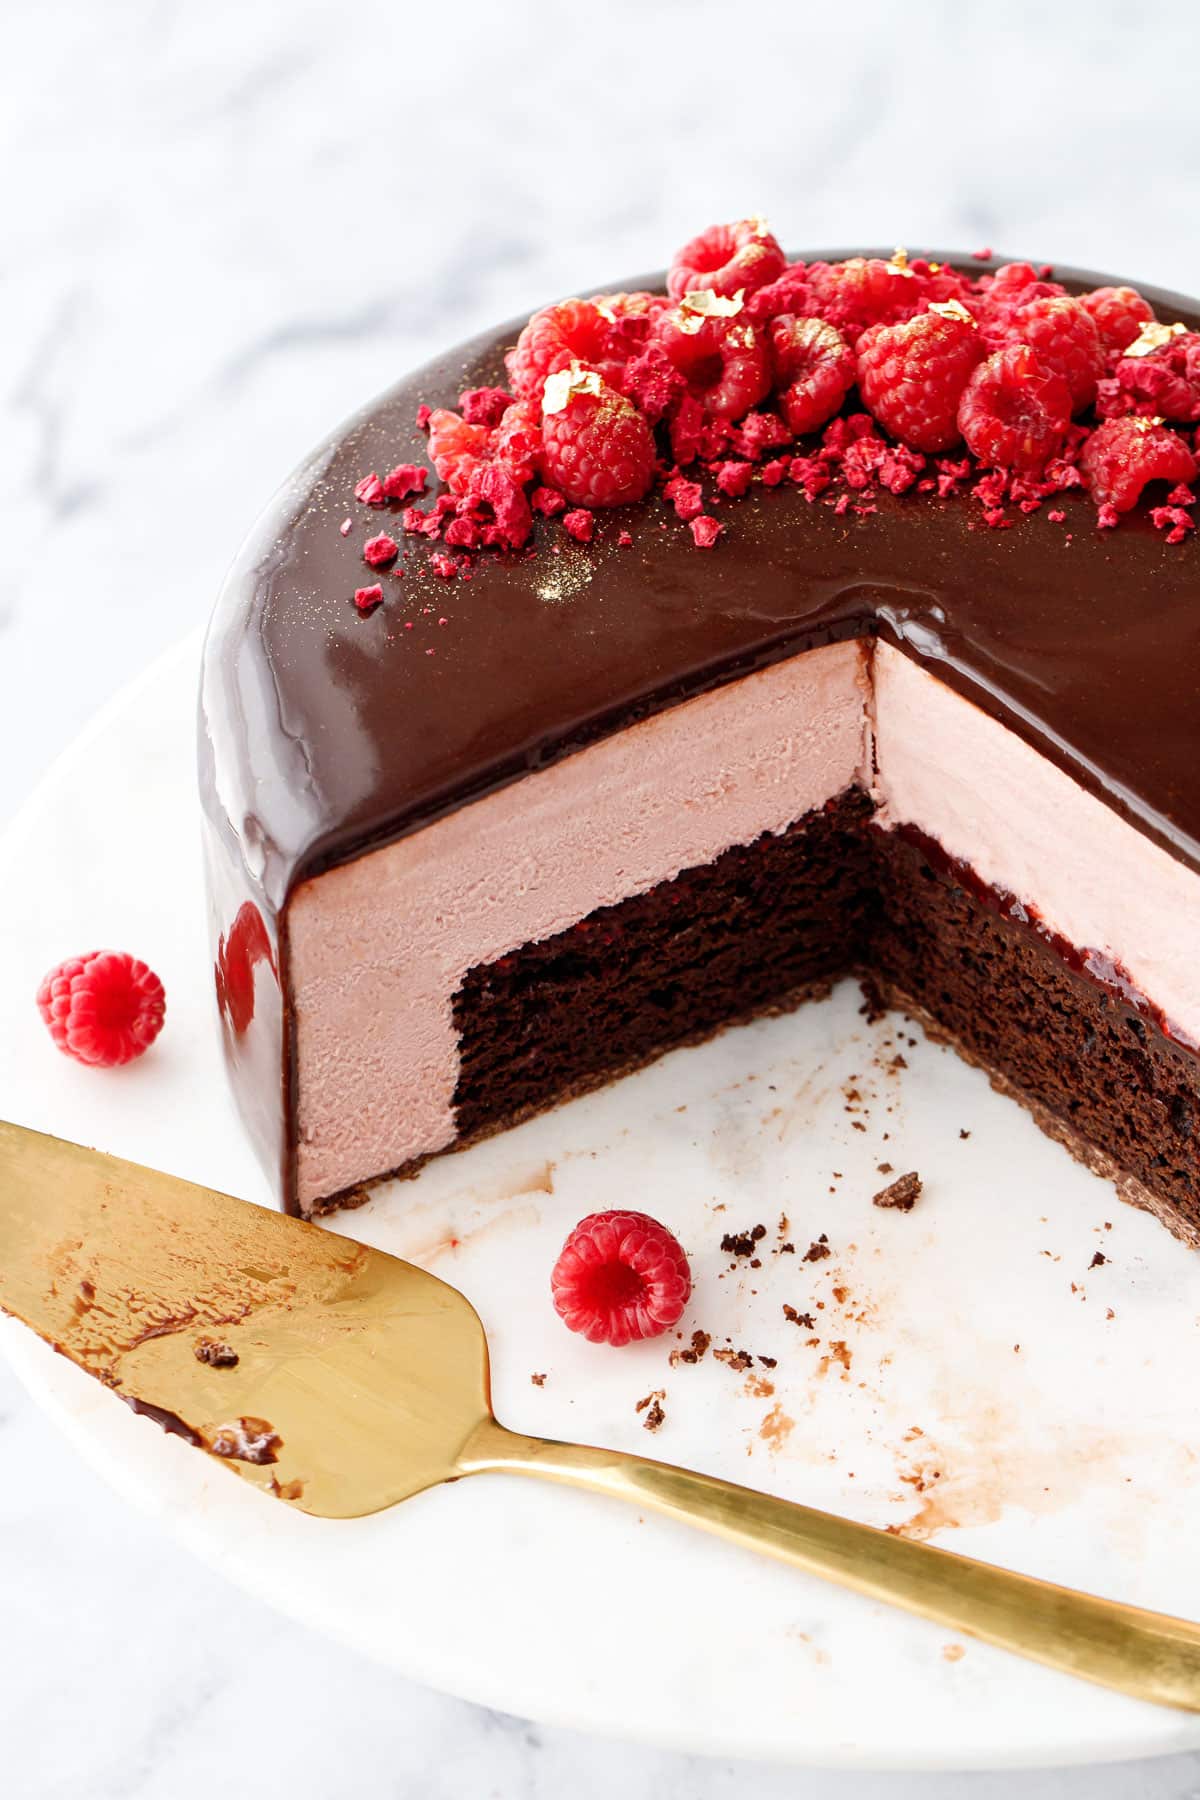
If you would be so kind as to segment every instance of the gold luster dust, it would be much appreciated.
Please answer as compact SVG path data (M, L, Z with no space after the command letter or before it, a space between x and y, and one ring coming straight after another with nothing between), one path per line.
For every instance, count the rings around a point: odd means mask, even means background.
M971 312L957 298L942 302L930 302L929 310L943 317L954 319L974 325L976 322Z
M573 396L579 394L600 395L602 388L602 378L598 372L573 361L568 369L558 371L546 377L543 392L543 413L554 414L564 410Z
M1142 324L1138 337L1121 353L1128 358L1139 358L1144 357L1168 344L1172 338L1185 333L1188 328L1180 322L1169 325L1156 321L1149 321Z
M557 558L551 559L535 590L542 601L553 604L575 598L590 584L593 573L591 560L582 548L572 545L570 549L563 548Z
M733 318L742 311L744 302L744 289L739 289L732 297L719 295L711 290L698 289L685 294L680 302L679 317L679 328L685 335L693 335L699 332L707 318Z

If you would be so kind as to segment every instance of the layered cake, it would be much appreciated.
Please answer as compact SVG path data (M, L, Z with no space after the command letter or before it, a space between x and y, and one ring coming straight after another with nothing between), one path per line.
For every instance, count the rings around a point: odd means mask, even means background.
M249 538L221 597L205 651L200 742L217 991L229 1068L243 1114L290 1208L310 1216L362 1199L367 1184L508 1125L738 1020L800 1002L850 972L951 1040L1078 1154L1185 1238L1200 1242L1200 778L1200 557L1192 530L1200 392L1200 317L1192 301L1096 275L979 258L863 254L789 260L761 220L710 230L678 254L667 276L553 306L441 357L364 409L297 471Z

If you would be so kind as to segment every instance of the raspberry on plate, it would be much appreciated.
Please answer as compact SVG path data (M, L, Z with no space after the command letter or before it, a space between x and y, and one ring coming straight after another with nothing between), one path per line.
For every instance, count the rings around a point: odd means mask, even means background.
M87 1065L106 1067L123 1065L144 1053L160 1033L165 1015L165 993L160 979L142 962L122 952L95 951L65 961L47 974L37 992L37 1006L57 1048Z
M1109 352L1123 351L1139 336L1142 325L1153 321L1155 316L1152 307L1137 290L1129 286L1105 286L1080 295L1078 300L1095 322L1104 349Z
M614 319L591 300L569 299L535 313L519 335L515 348L504 358L517 397L540 402L546 377L577 362L594 368L613 386L619 379L624 358L613 354L612 341Z
M587 1216L570 1233L557 1260L551 1278L554 1307L568 1327L591 1341L619 1346L660 1335L679 1320L691 1294L691 1277L687 1256L670 1230L645 1214L629 1211L608 1211Z
M659 340L671 363L687 382L690 394L710 418L740 419L768 395L772 384L770 358L764 329L743 317L741 301L725 299L708 290L692 290L677 308L662 317L658 327Z
M857 380L865 407L890 432L911 447L924 452L946 451L959 441L958 408L967 381L986 348L973 318L959 302L933 303L927 311L899 324L872 327L858 342Z
M786 255L764 220L755 218L710 227L676 253L668 273L667 288L672 299L677 300L689 291L704 289L723 296L751 293L775 281L786 268Z
M1102 422L1088 440L1081 455L1081 468L1096 506L1113 508L1117 514L1131 510L1150 481L1161 480L1174 484L1191 482L1197 471L1196 459L1182 438L1156 419L1136 414Z
M631 401L604 383L599 374L576 365L551 376L545 382L542 429L542 468L546 480L576 506L616 505L641 499L653 482L656 453L650 426Z
M798 436L811 432L825 424L839 409L855 378L855 355L836 328L815 317L797 318L785 315L772 320L770 334L776 381L781 386L780 407L791 431Z
M1071 392L1073 413L1081 411L1095 399L1098 381L1104 370L1104 354L1095 320L1079 301L1065 294L1036 299L1018 308L1011 322L1008 341L1025 343L1035 350L1044 366L1063 377Z
M969 450L985 465L1030 473L1039 470L1060 448L1071 424L1071 392L1062 376L1050 370L1028 345L1018 344L996 352L975 368L962 395L958 411L958 426Z

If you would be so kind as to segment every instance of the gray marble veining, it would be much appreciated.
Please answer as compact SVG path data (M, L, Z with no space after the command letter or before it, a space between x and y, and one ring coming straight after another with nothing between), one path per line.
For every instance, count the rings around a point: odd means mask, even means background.
M702 0L613 0L590 16L565 5L464 0L437 16L388 0L181 4L52 0L8 9L0 71L0 165L6 174L0 254L0 823L12 814L56 751L122 682L203 617L240 536L275 482L339 418L418 356L553 293L647 266L710 219L767 211L789 243L995 244L1200 291L1200 241L1193 228L1200 155L1194 93L1200 14L1185 4L978 7L942 0L819 8L774 0L744 9ZM0 1365L0 1729L6 1789L20 1800L197 1800L237 1780L268 1800L358 1793L463 1800L626 1796L628 1800L909 1800L966 1795L975 1800L1198 1800L1200 1757L1115 1771L947 1778L840 1777L711 1764L529 1726L409 1685L285 1624L146 1527L82 1465Z

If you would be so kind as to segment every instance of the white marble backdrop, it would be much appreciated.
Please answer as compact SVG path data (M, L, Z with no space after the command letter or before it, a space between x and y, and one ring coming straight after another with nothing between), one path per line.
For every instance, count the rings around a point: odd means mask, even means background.
M846 8L785 1L609 0L607 5L473 0L423 8L393 0L7 0L0 51L0 824L16 809L55 752L127 676L204 617L227 560L272 485L339 417L425 352L560 291L659 264L674 245L711 220L765 211L789 244L980 245L1118 270L1200 291L1200 140L1196 104L1200 14L1193 3L972 5L969 0L860 0ZM0 1368L0 1786L18 1800L198 1800L235 1782L263 1800L366 1796L627 1800L914 1799L1199 1800L1200 1757L1105 1773L951 1778L838 1777L703 1763L544 1730L426 1692L294 1629L205 1572L118 1503L63 1444Z

